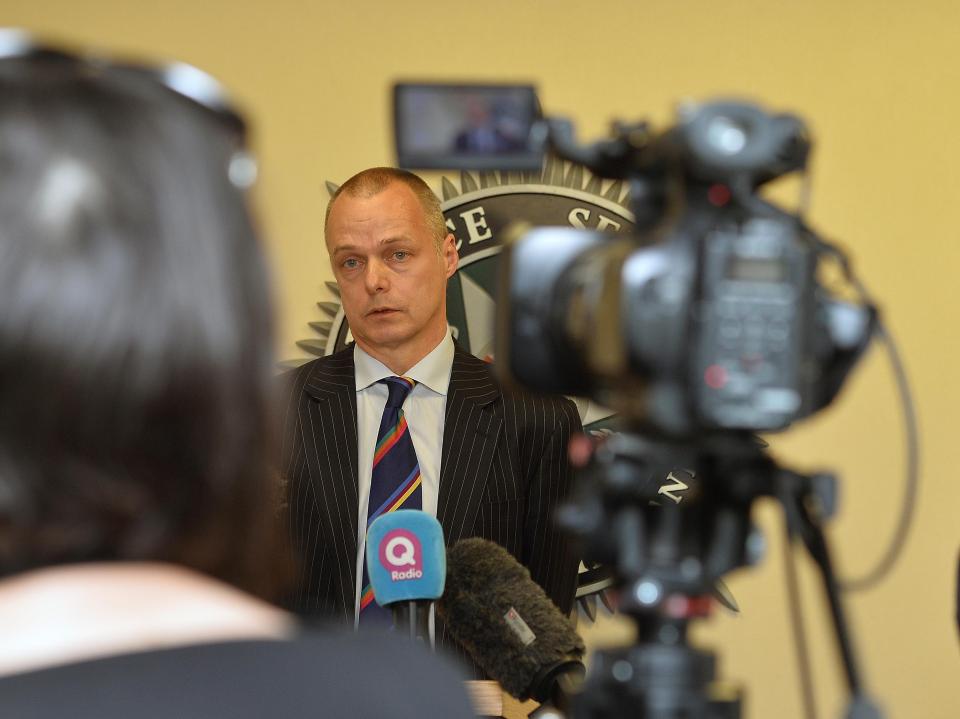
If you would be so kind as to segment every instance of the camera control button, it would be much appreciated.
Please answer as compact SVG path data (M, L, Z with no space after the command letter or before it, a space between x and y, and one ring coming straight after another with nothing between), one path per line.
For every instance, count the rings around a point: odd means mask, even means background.
M801 401L799 394L794 390L783 388L765 388L756 393L754 401L754 406L758 409L766 412L783 413L792 413L799 409Z
M729 320L725 320L720 323L719 331L721 338L730 339L738 339L741 334L741 330L742 326L740 322L736 320L731 319Z

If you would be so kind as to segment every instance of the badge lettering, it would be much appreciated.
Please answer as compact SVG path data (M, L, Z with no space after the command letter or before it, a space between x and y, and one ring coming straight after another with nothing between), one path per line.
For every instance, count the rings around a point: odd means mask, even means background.
M667 481L658 489L658 494L663 495L671 499L677 504L681 503L682 497L672 492L677 491L682 491L688 489L688 485L674 476L672 471L667 474Z
M591 229L587 223L591 218L591 212L588 208L580 207L576 207L569 212L567 219L570 225L575 228L582 229ZM595 229L598 231L603 231L611 228L616 231L620 231L622 224L604 215L598 213L598 220Z
M485 216L485 211L482 205L458 214L463 220L469 235L468 244L474 244L482 241L491 239L493 235L487 223Z

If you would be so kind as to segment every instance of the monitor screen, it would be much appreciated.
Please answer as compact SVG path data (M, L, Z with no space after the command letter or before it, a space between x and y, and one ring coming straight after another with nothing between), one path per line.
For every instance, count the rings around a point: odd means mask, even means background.
M543 145L534 129L541 115L533 85L458 85L415 83L399 83L394 86L394 110L396 147L399 167L410 169L495 170L540 170L543 160Z

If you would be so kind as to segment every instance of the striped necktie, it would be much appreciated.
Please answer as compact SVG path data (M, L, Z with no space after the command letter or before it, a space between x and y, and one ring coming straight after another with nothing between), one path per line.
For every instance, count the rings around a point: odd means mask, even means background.
M422 509L422 497L420 469L402 407L403 403L415 384L414 380L404 377L392 376L379 381L387 385L389 395L383 412L374 453L371 487L368 504L367 527L380 515L400 509ZM375 601L366 566L364 561L360 609L360 621L365 625L385 623L389 620L389 612L380 607Z

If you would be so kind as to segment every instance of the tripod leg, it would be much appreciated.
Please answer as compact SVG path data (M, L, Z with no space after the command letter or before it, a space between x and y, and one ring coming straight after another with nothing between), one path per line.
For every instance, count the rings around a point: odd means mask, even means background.
M794 549L795 538L786 521L784 522L784 563L787 580L787 590L789 594L789 603L801 685L801 694L803 701L805 719L816 719L815 698L811 673L811 665L802 617L800 603L801 599L799 589Z
M780 498L785 510L789 533L800 537L819 570L829 607L835 635L841 655L848 688L852 697L847 717L859 719L871 719L882 715L865 694L854 650L850 631L846 619L827 541L818 517L810 510L808 500L812 499L809 478L790 472L784 472L780 484L781 494Z

